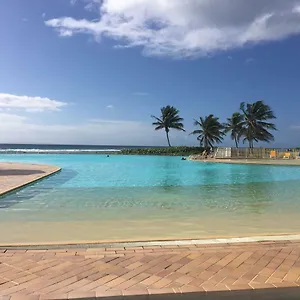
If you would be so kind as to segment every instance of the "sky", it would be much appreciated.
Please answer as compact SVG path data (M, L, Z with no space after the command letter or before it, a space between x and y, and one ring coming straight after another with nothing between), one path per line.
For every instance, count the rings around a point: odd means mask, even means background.
M277 117L274 147L292 147L300 145L300 103L299 99L300 59L300 0L97 0L0 0L0 143L28 143L118 145L167 145L164 131L154 132L151 115L160 116L160 108L166 105L172 105L179 109L185 125L186 133L171 131L170 138L173 145L197 145L196 137L188 135L193 129L193 119L212 114L218 116L222 122L238 109L241 102L252 102L263 100L272 107ZM235 144L227 137L224 142L227 147Z

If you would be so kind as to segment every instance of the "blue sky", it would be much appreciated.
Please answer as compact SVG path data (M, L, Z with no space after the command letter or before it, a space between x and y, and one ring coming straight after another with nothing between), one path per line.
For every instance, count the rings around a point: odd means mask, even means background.
M187 132L193 131L193 119L213 113L223 121L239 108L240 101L251 102L263 100L272 107L278 118L276 122L279 129L274 146L283 147L300 146L300 109L299 92L300 64L300 0L226 0L222 1L192 0L186 2L178 0L76 0L0 0L0 7L0 116L1 122L0 143L44 143L134 145L166 145L164 132L154 132L150 115L159 115L161 107L169 104L177 107L184 119ZM174 145L196 145L196 138L183 133L171 131L171 140ZM231 139L225 139L225 145L232 145Z

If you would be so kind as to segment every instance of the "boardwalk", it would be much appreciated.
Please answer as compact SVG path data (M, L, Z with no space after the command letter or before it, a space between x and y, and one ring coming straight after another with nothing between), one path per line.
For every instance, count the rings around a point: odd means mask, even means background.
M81 248L37 250L7 249L0 249L0 299L22 300L33 299L134 299L165 299L167 295L171 299L223 299L224 295L234 299L267 299L300 299L300 241L286 241L246 243L173 246L151 246L108 248Z

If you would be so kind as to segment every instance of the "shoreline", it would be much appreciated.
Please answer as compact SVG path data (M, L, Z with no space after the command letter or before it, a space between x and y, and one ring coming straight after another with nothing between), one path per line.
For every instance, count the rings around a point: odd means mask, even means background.
M94 149L82 149L78 148L70 149L67 148L63 149L51 149L36 148L28 149L24 148L18 149L0 149L0 155L10 154L11 155L30 154L34 155L35 154L87 154L108 155L106 154L115 155L146 155L169 156L188 156L203 152L203 148L198 147L179 146L181 147L163 147L125 148L120 148Z
M0 151L0 156L1 154L6 155L22 155L22 154L26 155L45 154L100 154L104 155L109 154L118 154L123 150L37 150L39 151L33 150L17 150L15 151Z

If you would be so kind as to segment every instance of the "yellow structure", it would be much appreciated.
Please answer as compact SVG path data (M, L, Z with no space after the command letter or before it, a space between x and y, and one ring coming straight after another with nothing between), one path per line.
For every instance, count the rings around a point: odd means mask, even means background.
M277 151L273 150L271 151L270 152L270 158L273 159L271 158L275 159L277 157L276 152Z

